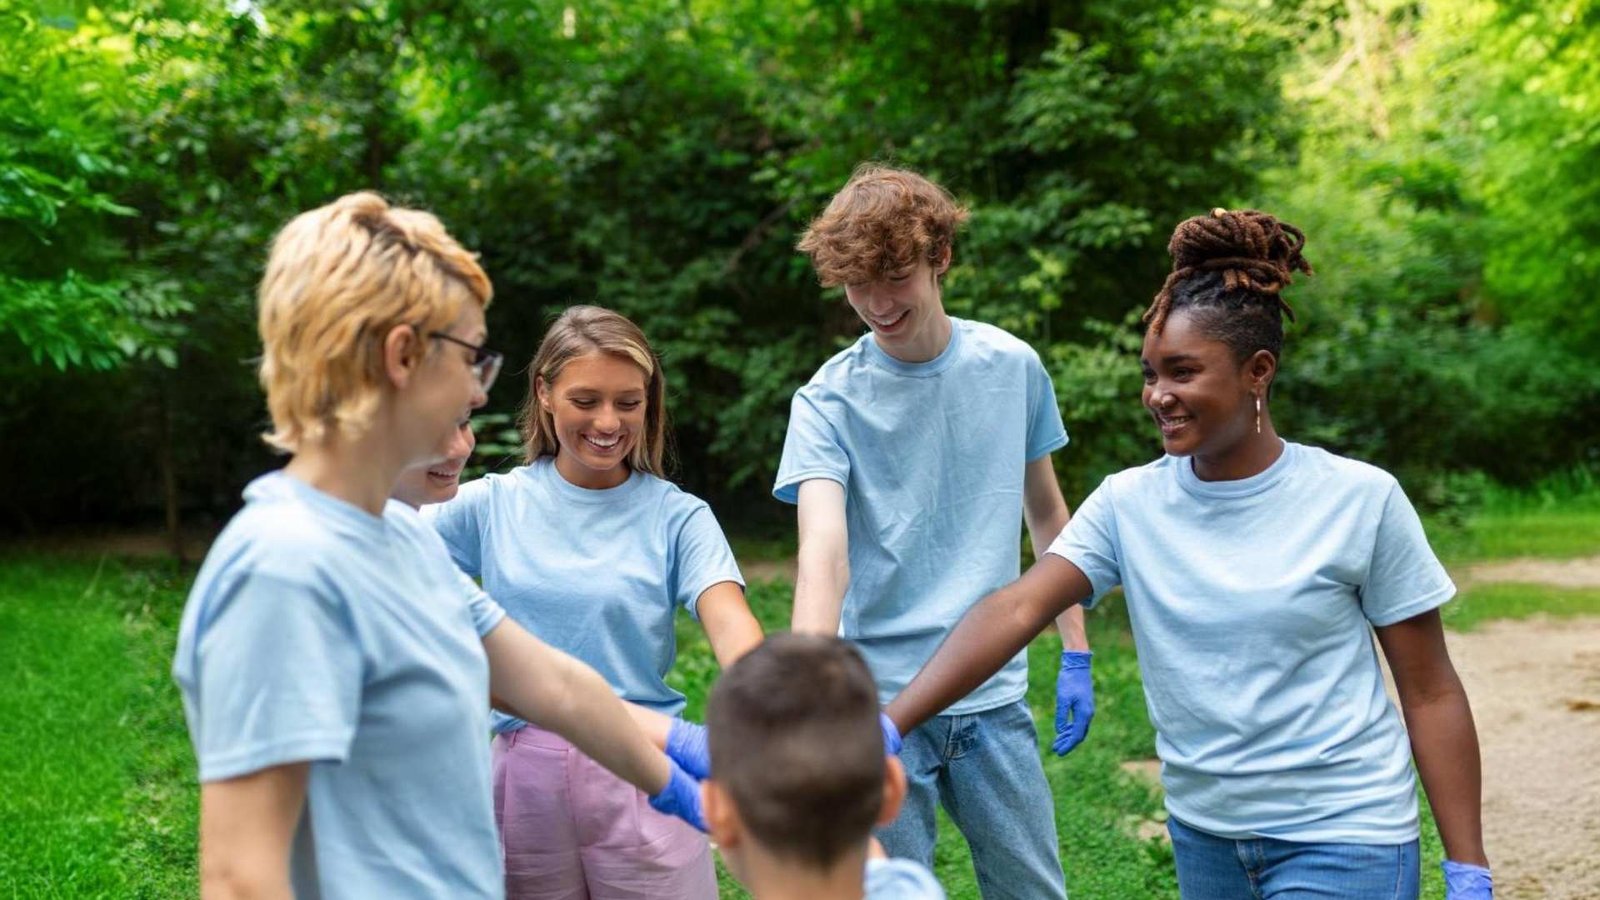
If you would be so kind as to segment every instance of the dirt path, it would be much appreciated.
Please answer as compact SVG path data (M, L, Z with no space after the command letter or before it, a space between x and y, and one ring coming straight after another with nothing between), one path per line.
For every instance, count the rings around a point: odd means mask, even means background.
M1450 652L1471 700L1478 729L1484 769L1483 811L1486 846L1496 871L1497 896L1509 900L1552 898L1571 900L1600 898L1600 618L1556 619L1490 622L1471 632L1446 634Z
M1505 582L1546 585L1563 588L1587 588L1600 587L1600 555L1575 559L1558 560L1523 558L1481 563L1470 566L1455 574L1458 586L1463 588L1472 584Z
M1497 896L1511 900L1526 898L1600 899L1600 618L1536 619L1488 623L1473 632L1448 634L1447 642L1474 708L1484 765L1484 821L1486 846L1496 867ZM1600 588L1600 556L1568 560L1518 559L1478 564L1456 574L1460 586L1499 582L1527 583L1566 588Z
M1479 735L1483 767L1483 813L1486 847L1496 872L1496 896L1504 900L1600 900L1600 617L1556 619L1540 616L1525 620L1490 622L1466 633L1446 632L1447 645L1471 701ZM1521 559L1478 564L1453 574L1459 586L1507 582L1574 588L1600 588L1600 556L1564 561ZM1138 760L1124 764L1123 770L1152 782L1159 782L1159 762ZM1140 837L1164 836L1164 829L1154 823L1134 823Z

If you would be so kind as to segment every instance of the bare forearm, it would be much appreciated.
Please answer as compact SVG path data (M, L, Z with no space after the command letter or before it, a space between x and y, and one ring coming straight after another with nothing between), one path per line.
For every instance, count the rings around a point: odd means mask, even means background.
M624 706L629 716L651 744L658 749L664 750L672 722L672 717L633 703L624 701Z
M1036 482L1032 494L1034 502L1025 510L1025 517L1035 561L1043 560L1050 546L1070 522L1070 512L1054 481L1054 473L1046 461L1029 470ZM1080 606L1073 604L1055 620L1065 650L1083 651L1089 649L1084 623L1084 614Z
M1074 604L1056 618L1055 622L1061 637L1063 649L1084 652L1089 650L1084 619L1084 612L1080 605Z
M280 876L268 876L258 879L243 877L243 873L234 868L222 871L202 860L200 875L199 893L202 900L293 900L294 896L287 872Z
M697 602L700 619L719 666L726 668L760 643L764 637L762 627L750 610L742 589L735 582L723 582L705 590Z
M538 724L563 736L581 751L621 778L649 794L659 793L666 786L670 773L668 761L651 742L628 709L597 672L575 662L563 666L557 697Z
M987 596L968 612L906 689L889 704L886 712L903 735L960 699L988 679L1042 630L1062 608L1053 599L1040 596L1041 582L1050 580L1048 575L1036 575L1038 566L1022 579Z
M1477 734L1466 695L1457 682L1455 690L1424 701L1402 703L1416 765L1437 824L1447 858L1488 867L1481 829L1481 764Z
M490 665L490 693L513 713L557 733L612 772L650 794L657 794L667 783L671 769L665 757L651 745L604 679L590 667L542 642L508 619L483 638Z
M849 562L830 553L808 554L802 546L799 561L791 626L795 633L838 634L844 596L849 582Z

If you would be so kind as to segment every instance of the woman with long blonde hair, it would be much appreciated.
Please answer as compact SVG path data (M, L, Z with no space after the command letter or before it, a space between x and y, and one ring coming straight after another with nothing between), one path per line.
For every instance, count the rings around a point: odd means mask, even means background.
M674 617L680 607L699 620L720 663L726 665L763 639L743 595L743 580L726 539L708 505L665 480L665 381L660 361L636 325L618 313L589 305L570 308L551 325L529 368L529 393L520 417L527 464L462 486L454 501L426 509L458 566L475 577L533 634L595 667L626 701L667 716L680 714L686 698L663 680L675 658ZM495 814L501 829L508 894L518 898L656 898L660 900L708 900L718 893L705 836L649 809L638 789L606 771L561 737L513 717L495 716Z

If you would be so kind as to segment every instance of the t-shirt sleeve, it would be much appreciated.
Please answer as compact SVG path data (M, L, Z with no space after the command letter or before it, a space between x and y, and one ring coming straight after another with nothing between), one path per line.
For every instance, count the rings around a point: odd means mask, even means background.
M424 520L430 524L442 539L452 561L463 571L475 578L482 576L482 545L483 523L487 517L489 500L489 484L484 478L461 486L456 497L444 503L424 506L420 511Z
M673 554L672 582L675 602L684 607L693 617L698 618L697 600L705 590L720 582L734 582L743 587L744 581L726 537L709 506L701 502L685 517L678 529Z
M475 628L480 638L488 635L507 615L505 610L469 576L457 568L456 576L470 609Z
M222 780L290 762L345 760L359 720L363 673L362 653L341 598L327 590L278 575L250 571L232 580L207 602L206 618L195 645L195 667L197 718L194 739L201 781Z
M773 493L778 500L792 504L798 502L799 485L808 480L825 479L847 485L851 468L849 459L835 428L827 419L804 387L793 398L789 423Z
M1089 609L1104 595L1121 584L1120 542L1113 506L1113 485L1109 477L1088 497L1071 517L1066 527L1045 552L1065 558L1082 571L1091 583L1093 594L1082 606Z
M473 578L466 573L448 550L448 543L436 529L429 527L426 521L419 523L412 520L403 527L415 527L414 537L419 544L416 552L424 563L441 573L446 583L453 585L469 609L475 630L480 637L486 636L506 615L505 610L483 590ZM396 511L397 526L410 515L409 511L401 508ZM427 519L429 506L423 508L422 517ZM472 543L475 549L478 543L475 539Z
M946 894L932 873L920 864L908 859L869 859L866 866L864 885L865 900L944 900Z
M1026 461L1032 462L1066 445L1068 439L1050 376L1036 353L1032 353L1029 360L1028 375L1029 414Z
M1399 484L1391 482L1375 535L1371 562L1365 579L1358 589L1363 612L1374 627L1390 625L1436 608L1451 599L1456 588L1427 541L1420 519Z

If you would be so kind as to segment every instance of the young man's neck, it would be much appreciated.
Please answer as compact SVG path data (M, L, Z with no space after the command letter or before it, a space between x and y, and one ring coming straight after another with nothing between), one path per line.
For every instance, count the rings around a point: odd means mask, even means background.
M743 861L743 873L746 886L755 900L863 900L866 854L864 846L861 851L847 854L827 870L821 870L779 859L760 851L750 852Z
M922 332L906 343L891 347L874 335L880 349L893 358L906 363L925 363L937 358L949 345L953 331L953 322L941 308L931 321L927 323Z

